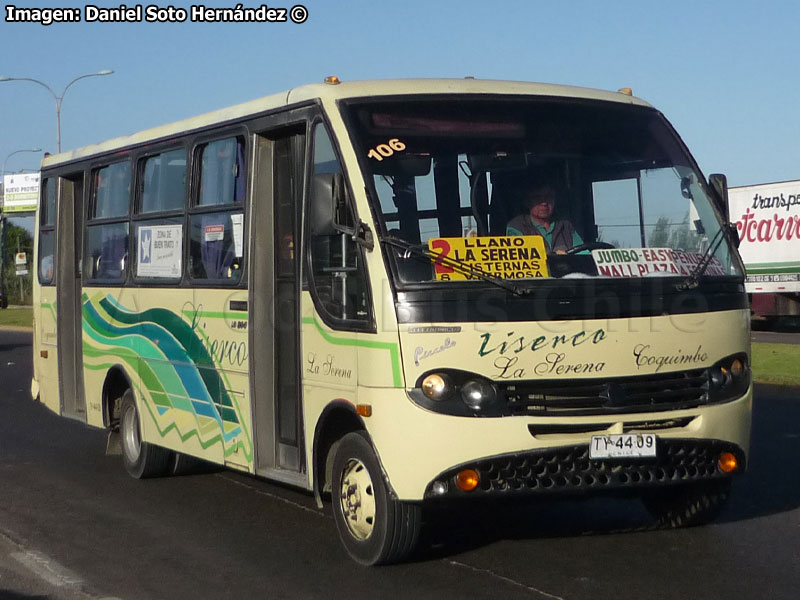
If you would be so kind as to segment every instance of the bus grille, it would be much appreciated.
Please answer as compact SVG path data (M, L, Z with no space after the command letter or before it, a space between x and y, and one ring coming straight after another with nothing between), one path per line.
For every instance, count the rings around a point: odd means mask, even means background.
M447 487L447 496L482 496L486 494L515 496L527 494L578 493L601 490L621 490L651 486L680 484L727 477L717 466L720 453L727 451L736 454L744 471L745 457L736 445L714 440L658 439L658 458L625 458L602 460L590 460L588 445L571 446L495 457L465 464L441 474L435 481L454 481L458 471L469 468L476 470L480 478L479 488L471 492L462 492L454 484ZM428 497L434 496L429 485Z
M571 416L676 410L695 407L708 402L708 376L705 368L668 373L610 379L556 380L528 381L500 384L499 389L506 401L510 413L516 415L541 416Z

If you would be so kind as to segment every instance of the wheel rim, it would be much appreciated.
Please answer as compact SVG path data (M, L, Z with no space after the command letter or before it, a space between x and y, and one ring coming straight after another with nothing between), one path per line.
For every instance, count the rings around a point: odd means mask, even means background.
M141 442L137 412L135 408L132 404L127 404L124 409L121 420L122 436L123 445L125 453L131 462L138 460L141 449Z
M342 473L341 482L340 504L345 523L352 536L359 540L364 540L370 537L374 528L375 520L375 506L374 487L369 471L363 462L357 459L349 459Z

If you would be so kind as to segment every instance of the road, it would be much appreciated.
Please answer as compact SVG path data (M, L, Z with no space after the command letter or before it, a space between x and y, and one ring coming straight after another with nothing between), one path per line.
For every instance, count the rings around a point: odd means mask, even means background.
M734 599L796 598L800 582L800 389L757 387L750 471L736 482L733 499L718 522L706 527L673 531L648 531L649 518L636 500L606 499L537 502L525 507L503 507L492 512L454 511L427 522L421 551L408 564L379 568L360 568L342 554L328 506L321 512L306 494L229 471L213 471L187 476L137 481L126 476L118 456L106 456L104 432L56 416L28 397L31 366L30 333L0 330L0 598L71 600L113 598L136 600L278 598L436 598L518 598L575 600L691 598Z
M786 344L794 345L800 344L800 333L788 332L753 331L751 335L751 341L759 343Z

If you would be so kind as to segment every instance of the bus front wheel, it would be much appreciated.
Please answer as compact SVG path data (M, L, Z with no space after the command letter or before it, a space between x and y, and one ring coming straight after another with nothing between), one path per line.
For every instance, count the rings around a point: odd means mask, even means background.
M352 432L343 437L335 451L332 474L332 500L334 519L343 544L353 559L359 563L366 565L387 564L401 561L413 551L419 538L421 510L418 505L406 503L392 499L386 486L380 466L368 438L363 432Z
M123 463L128 473L133 477L139 479L160 476L166 474L171 467L172 451L142 441L140 419L132 390L128 389L123 395L120 408L120 429Z

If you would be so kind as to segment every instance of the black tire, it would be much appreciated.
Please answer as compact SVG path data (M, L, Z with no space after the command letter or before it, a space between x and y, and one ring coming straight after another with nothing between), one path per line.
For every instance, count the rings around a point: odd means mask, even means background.
M642 497L644 505L657 521L658 527L671 529L701 525L711 522L718 516L730 497L731 479L724 479L657 490L649 493Z
M122 455L125 468L132 477L139 479L162 476L171 471L174 460L172 451L146 442L141 441L141 429L138 411L132 390L128 389L123 395L120 406L120 430Z
M170 470L170 474L178 476L191 475L202 473L210 472L217 466L193 456L178 452L173 452L173 457Z
M390 564L401 561L413 551L418 542L421 520L421 509L419 505L402 502L392 499L385 484L381 468L366 434L362 432L354 432L346 435L336 447L332 468L331 494L334 517L341 541L352 558L362 565Z

